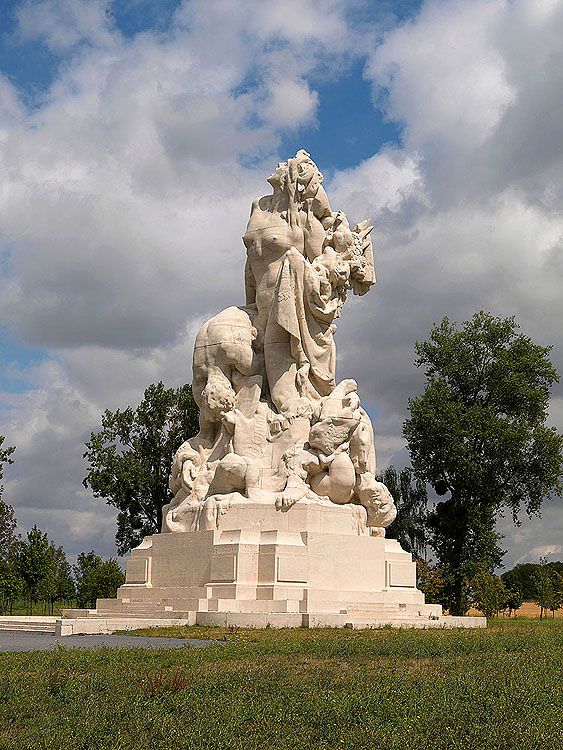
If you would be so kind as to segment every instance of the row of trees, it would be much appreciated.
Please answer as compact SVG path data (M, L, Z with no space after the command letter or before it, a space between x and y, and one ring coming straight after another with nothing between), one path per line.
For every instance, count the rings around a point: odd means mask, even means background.
M546 559L542 559L539 564L530 564L530 575L527 580L523 580L519 576L515 576L516 568L509 571L498 577L484 570L479 571L471 582L471 592L473 605L488 617L492 617L503 611L508 611L509 616L522 605L524 601L532 601L540 607L540 620L546 611L551 611L554 617L556 611L563 607L563 576L560 571L563 566L562 562L548 563ZM523 588L519 589L513 585L520 579ZM525 588L527 595L521 593Z
M45 612L53 613L56 602L77 602L79 607L94 607L97 598L114 597L118 587L124 583L125 577L116 559L112 558L105 561L93 551L79 554L75 565L71 566L62 547L58 547L35 525L23 539L16 533L17 523L13 508L3 501L3 470L5 465L13 463L14 446L4 447L5 437L0 435L0 611L13 613L14 603L23 599L29 614L40 601Z
M117 588L124 583L125 577L116 559L110 559L105 561L93 551L79 554L75 565L71 566L62 547L56 547L46 534L35 526L27 533L26 539L17 539L7 554L3 554L0 560L0 611L12 613L16 602L25 600L26 610L30 615L39 603L43 603L43 612L53 614L57 603L71 603L76 601L79 607L94 607L97 598L115 597ZM7 506L2 503L0 515Z
M16 521L13 508L0 499L0 612L12 614L15 603L24 600L27 613L32 613L39 603L43 603L43 612L53 614L56 602L65 603L77 602L79 607L92 607L98 597L114 597L118 588L124 581L124 576L116 559L104 560L93 551L79 554L75 565L71 566L62 547L56 547L46 534L35 526L28 532L24 540L16 534Z

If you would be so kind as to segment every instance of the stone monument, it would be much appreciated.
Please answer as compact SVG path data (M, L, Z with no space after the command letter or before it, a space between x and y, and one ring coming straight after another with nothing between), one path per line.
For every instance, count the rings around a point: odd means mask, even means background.
M355 380L336 380L335 321L340 315L348 294L365 295L376 282L369 221L351 227L343 211L333 211L323 186L323 176L307 152L301 150L270 175L271 194L254 200L243 241L246 249L245 305L224 309L205 323L195 337L192 390L200 411L200 433L179 446L171 467L170 486L174 500L163 508L163 533L146 538L128 559L126 583L119 589L117 600L99 600L95 615L175 618L192 623L260 626L367 625L391 624L423 626L472 624L473 618L443 618L439 605L428 605L416 587L416 566L397 541L385 538L385 530L397 513L388 488L376 479L376 458L372 422L362 405Z

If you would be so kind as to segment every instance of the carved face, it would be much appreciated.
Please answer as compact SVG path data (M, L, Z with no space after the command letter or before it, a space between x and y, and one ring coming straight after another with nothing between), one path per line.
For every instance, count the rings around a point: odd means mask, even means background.
M278 163L275 171L267 178L267 182L273 187L283 189L287 178L288 170L288 166L287 162Z
M204 404L210 412L218 417L222 417L226 413L233 409L235 401L235 395L234 391L226 379L210 379L204 389L202 395Z

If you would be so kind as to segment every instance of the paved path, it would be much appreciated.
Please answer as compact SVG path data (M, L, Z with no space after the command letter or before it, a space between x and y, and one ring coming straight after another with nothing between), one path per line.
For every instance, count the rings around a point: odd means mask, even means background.
M220 641L151 637L145 637L105 635L77 635L58 638L54 635L29 632L3 631L0 634L0 652L18 652L39 650L44 651L52 651L57 650L59 644L65 648L78 648L93 649L102 647L117 648L181 648L188 645L197 648L222 644Z

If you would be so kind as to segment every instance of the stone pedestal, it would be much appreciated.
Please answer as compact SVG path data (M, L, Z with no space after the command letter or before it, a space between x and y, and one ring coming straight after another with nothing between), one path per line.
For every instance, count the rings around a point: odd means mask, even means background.
M276 511L271 504L248 503L230 509L219 518L216 530L153 535L132 552L127 564L126 582L119 590L116 600L99 600L94 617L175 618L191 624L254 627L344 626L375 627L387 624L417 627L473 625L483 618L444 618L439 605L425 604L424 596L416 587L416 570L410 554L403 551L397 541L371 535L361 521L361 507L299 503L287 512Z

